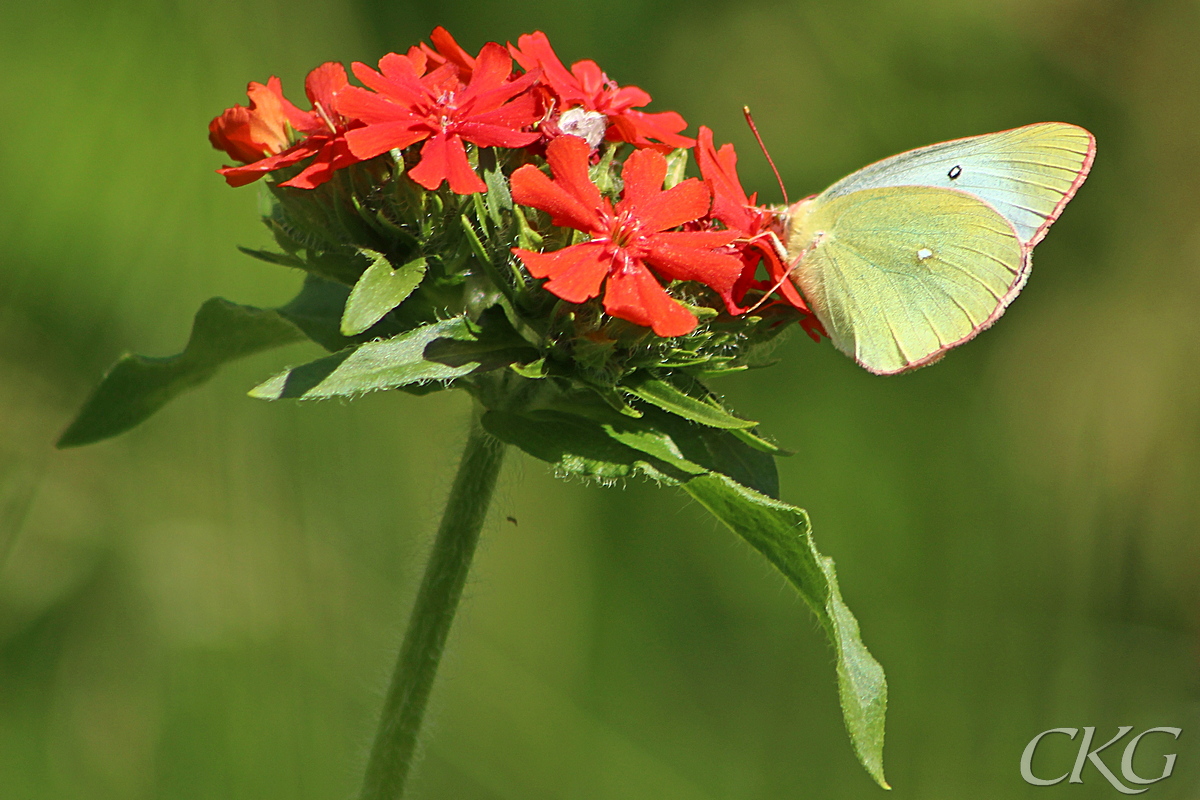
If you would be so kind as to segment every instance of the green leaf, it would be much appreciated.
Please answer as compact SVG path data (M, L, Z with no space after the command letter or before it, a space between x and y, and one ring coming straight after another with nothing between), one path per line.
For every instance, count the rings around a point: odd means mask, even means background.
M109 438L130 429L146 419L179 394L208 380L224 363L268 349L302 340L306 335L279 311L236 304L221 298L214 298L203 304L196 314L189 340L183 352L173 356L156 358L127 354L112 367L56 444L61 448L79 446Z
M497 163L497 152L492 148L485 159L485 155L481 150L481 163L486 162L483 172L484 181L488 188L484 198L488 215L496 226L503 226L505 222L504 212L513 212L514 205L509 188L508 182L504 174L501 164Z
M340 320L350 290L344 285L308 273L300 293L285 305L277 309L280 315L297 326L313 341L330 352L340 350L353 343L352 339L342 335L340 331Z
M361 250L362 254L373 260L355 284L346 303L340 326L341 333L348 336L360 334L374 325L409 296L420 283L426 273L426 258L418 257L394 270L385 255L368 250Z
M517 246L521 248L529 250L540 251L544 239L538 232L531 227L525 215L520 206L514 206L513 210L516 217L518 228L518 233Z
M671 436L648 425L624 426L603 425L603 429L613 440L667 463L686 474L697 475L708 473L707 469L687 459Z
M550 410L537 410L521 413L492 410L483 414L482 423L486 430L500 440L515 446L532 456L553 465L564 473L608 482L638 474L643 474L661 481L673 483L689 477L689 473L677 471L667 464L641 451L618 442L597 422L577 415Z
M244 247L239 245L237 248L242 253L267 263L299 269L305 269L308 267L301 258L289 253L279 253L263 249L256 249Z
M602 430L615 440L673 466L680 473L693 475L705 471L721 472L739 482L771 497L778 497L778 476L773 456L746 445L733 435L738 432L706 427L654 408L646 408L640 418L630 418L602 402L601 398L591 392L571 392L543 402L558 412L584 417L600 425Z
M780 447L772 442L748 430L735 430L729 430L729 433L744 443L755 449L768 454L778 456L790 456L795 454L794 452Z
M467 362L454 366L426 359L426 349L438 340L471 340L475 338L463 316L450 319L427 325L385 340L369 342L285 371L252 389L249 395L262 399L316 399L340 396L355 396L376 390L389 389L421 382L453 379L472 372L480 365L476 362Z
M475 365L474 371L481 372L520 363L529 363L539 358L539 352L513 328L501 305L493 305L484 310L475 322L467 322L470 338L441 338L430 343L424 354L426 359L450 366Z
M686 149L677 149L669 153L666 158L668 165L668 169L665 180L664 187L669 190L684 180L687 168L689 151Z
M779 493L778 473L773 457L748 446L733 436L734 432L706 427L655 409L647 409L641 420L615 419L605 421L605 428L618 440L673 464L680 470L696 474L696 470L719 472L770 497L777 498ZM681 463L670 460L660 449L666 445Z
M649 371L640 370L627 376L622 382L621 389L668 412L707 426L724 429L742 429L755 427L757 422L740 419L731 415L716 404L703 386L698 384L691 395L672 383L657 377ZM702 393L703 399L693 396Z
M548 373L547 363L545 358L539 358L527 364L519 364L515 363L509 366L511 369L523 378L532 379L543 379L547 377Z
M668 430L684 456L714 472L719 472L760 493L775 499L779 498L779 483L777 467L774 459L771 455L749 446L737 437L738 431L715 430L668 417L658 423L663 428Z
M889 788L884 776L882 758L887 691L883 669L862 643L857 622L840 595L833 562L816 550L807 513L803 510L760 494L723 475L708 474L693 478L683 485L683 489L762 554L785 576L817 616L835 650L840 699L846 726L859 760L881 787Z

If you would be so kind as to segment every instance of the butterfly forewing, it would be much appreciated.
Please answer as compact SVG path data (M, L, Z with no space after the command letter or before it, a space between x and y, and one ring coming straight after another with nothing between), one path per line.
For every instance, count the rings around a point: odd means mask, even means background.
M963 191L907 186L864 189L826 200L824 194L797 209L791 221L788 251L802 255L792 277L837 346L873 373L892 374L930 363L951 347L966 341L995 320L1022 286L1028 270L1028 254L1012 225L990 205Z
M1022 243L1030 248L1040 240L1087 175L1094 153L1094 139L1087 130L1064 123L1039 123L1016 129L935 144L887 158L858 171L830 187L819 197L830 200L869 188L916 185L954 189L976 195L992 206L1012 224Z

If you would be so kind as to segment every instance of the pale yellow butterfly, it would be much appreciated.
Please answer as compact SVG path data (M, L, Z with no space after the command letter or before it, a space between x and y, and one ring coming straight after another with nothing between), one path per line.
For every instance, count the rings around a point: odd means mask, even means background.
M837 347L873 373L894 374L925 366L994 323L1021 289L1028 277L1032 250L1086 178L1095 154L1095 140L1087 130L1063 123L1040 123L1011 130L931 145L885 159L851 174L820 194L789 207L787 253L794 266L790 275Z

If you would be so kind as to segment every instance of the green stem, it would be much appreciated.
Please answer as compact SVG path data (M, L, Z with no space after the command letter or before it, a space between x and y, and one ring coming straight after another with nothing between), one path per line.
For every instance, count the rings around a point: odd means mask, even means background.
M472 425L417 598L383 707L380 723L367 766L360 800L396 800L403 796L405 782L411 767L426 705L478 540L503 459L505 445L485 432L474 414Z

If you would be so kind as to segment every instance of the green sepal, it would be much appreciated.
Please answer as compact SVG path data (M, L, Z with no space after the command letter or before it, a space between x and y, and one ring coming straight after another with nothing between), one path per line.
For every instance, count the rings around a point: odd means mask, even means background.
M818 552L813 541L808 514L801 509L762 495L720 474L711 473L693 478L683 485L684 490L763 555L784 575L816 615L835 650L840 701L846 726L858 759L880 786L890 788L884 776L882 756L887 698L887 689L884 671L862 642L857 621L841 597L832 560Z
M418 287L426 272L426 258L418 257L394 269L385 254L363 249L359 252L373 260L355 284L346 302L340 325L341 333L348 336L360 334L374 325L406 299Z
M266 309L236 304L221 298L213 298L202 305L195 316L189 340L182 353L168 357L150 357L128 354L122 357L105 376L57 442L59 448L72 447L97 442L129 430L146 419L179 394L210 379L223 363L305 339L305 333L276 309Z
M689 381L683 375L674 382L658 377L648 370L639 370L624 377L620 388L628 393L671 413L707 426L724 429L742 429L755 427L757 422L738 418L725 411L705 388L696 381ZM687 390L676 384L681 382L685 383Z

